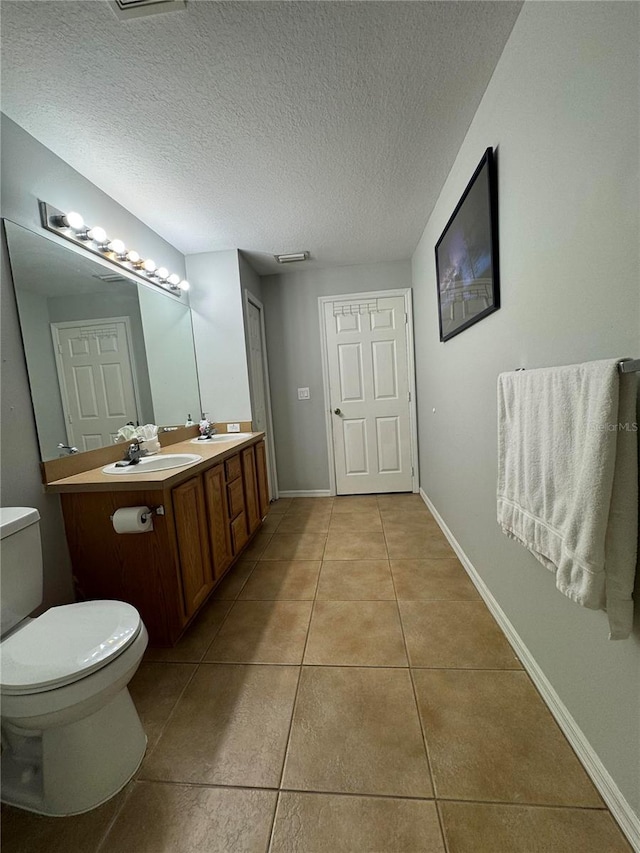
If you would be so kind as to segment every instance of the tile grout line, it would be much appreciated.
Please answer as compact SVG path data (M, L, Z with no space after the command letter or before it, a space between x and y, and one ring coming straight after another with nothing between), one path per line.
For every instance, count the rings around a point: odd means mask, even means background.
M393 576L393 572L391 572L392 582L396 596L396 607L398 614L405 651L407 657L408 671L412 687L412 691L417 715L423 740L423 743L427 765L434 795L434 799L437 799L437 790L430 756L428 748L424 725L421 717L418 703L416 690L411 667L411 662L399 604Z
M95 849L95 853L100 853L109 835L132 793L136 780L131 779L124 788L130 787L129 789L123 797L122 803L120 805L116 810L112 818L108 823L106 828L103 834L99 840Z
M230 605L220 624L215 632L197 664L198 667L203 664L216 663L205 661L205 658L211 647L215 641L230 615L236 604L242 591L255 571L259 561L255 561L253 567L249 572L241 585L235 598L233 599L227 599L230 603ZM222 599L218 599L218 601L225 601Z
M265 849L265 853L269 853L271 851L277 815L280 802L280 790L276 790L275 793L276 794L272 817L266 845Z
M410 669L445 670L487 672L511 672L509 673L521 672L525 674L530 684L536 692L539 698L549 711L549 708L545 700L530 674L525 668L513 647L514 660L519 665L512 667L491 668L479 667L410 667ZM575 750L553 714L550 714L557 730L572 752L576 756L584 770L584 767ZM489 612L493 622L499 630L504 639L508 641L505 631L498 621L494 614ZM564 806L556 806L559 808L593 808L598 810L605 809L611 814L610 810L603 801L603 805L598 807ZM432 557L428 559L445 559L447 558ZM602 799L601 793L597 791L601 801ZM434 599L438 601L448 599ZM506 805L510 805L507 801Z
M280 802L282 785L292 736L293 726L302 676L305 656L308 642L315 604L321 569L327 540L325 535L325 541L320 561L320 570L316 582L316 586L312 602L308 624L303 647L294 697L282 764L275 807L268 840L267 851L271 850L278 808Z
M149 752L145 750L145 754L140 766L135 777L136 782L139 778L138 773L142 770L142 766L147 759L153 754L160 742L164 734L169 723L173 717L176 709L184 694L194 678L199 668L199 664L189 664L195 667L193 671L177 697L163 725L162 725L156 742Z
M440 836L446 853L449 853L449 846L445 832L444 824L438 803L438 792L428 747L427 738L418 700L411 662L404 627L396 583L391 564L391 559L389 556L389 570L396 599L396 606L400 623L409 672L409 677L419 723L422 736L422 740L433 791L434 802L440 830ZM387 555L389 552L389 547L387 543L387 537L383 520L382 530L387 548Z
M443 815L441 810L440 801L436 798L435 803L436 812L438 819L439 823L444 846L445 850L445 853L451 853L445 828L444 820Z
M198 667L206 663L212 663L204 660L215 640L226 623L238 599L237 599L232 600L228 609L215 632L197 664ZM247 578L252 574L255 569L255 565Z
M192 662L154 661L150 661L150 663L159 663L164 665L174 663L183 663L194 666L194 670L191 675L187 680L183 688L180 692L160 730L158 737L154 745L148 753L146 752L140 767L136 774L135 781L139 778L137 774L142 769L142 765L147 758L151 756L158 746L170 722L175 714L176 709L189 686L195 677L200 667L204 663L204 659L211 646L222 629L234 607L240 593L255 570L257 563L254 566L248 574L240 588L236 597L230 601L230 605L206 648L198 661ZM224 601L219 598L218 601Z
M520 669L462 667L435 667L389 664L373 664L357 663L353 664L335 663L307 663L303 665L314 669L325 666L333 668L356 669L408 669L424 671L486 672L509 673L521 673ZM302 664L281 661L229 660L204 660L198 663L194 661L180 661L177 665L205 666L218 665L232 665L287 666L297 666ZM309 599L302 600L282 600L291 603L316 603ZM325 602L324 600L317 600L321 603L343 603L342 600ZM377 601L365 602L366 603L394 603L387 600L381 602ZM360 603L357 601L345 600L344 603Z
M546 807L551 808L579 808L596 811L609 811L605 805L601 806L591 806L561 805L557 804L551 805L540 804L518 803L506 801L502 802L490 801L479 801L457 800L453 798L442 797L438 795L435 778L433 780L435 801L438 808L438 813L442 834L446 844L446 836L444 830L444 824L440 817L441 810L438 803L447 801L458 802L476 802L480 804L498 804L506 806ZM417 695L415 693L414 670L452 670L464 672L524 672L528 675L522 666L519 658L515 655L515 659L521 666L512 668L456 667L413 667L409 661L409 669L417 703ZM427 755L429 756L426 733L422 724L422 720L418 709ZM396 591L396 597L403 633L404 636L404 627L400 607L400 601L397 597ZM395 581L392 570L391 574L395 590ZM494 616L493 618L494 623L500 628ZM430 768L431 770L431 763L429 760ZM504 632L500 629L503 636Z
M422 736L425 755L434 797L436 812L441 838L446 852L448 848L443 824L438 806L438 793L426 736L425 727L420 712L417 695L406 638L393 572L391 568L391 562L389 561L390 567L390 571L395 597L395 601L408 663L408 671L413 693L416 712ZM387 542L383 524L383 534L385 538L385 544Z
M589 812L598 812L610 813L606 806L565 805L544 803L523 802L519 801L465 799L450 797L421 797L402 794L364 792L334 791L330 790L281 787L274 787L262 785L253 786L228 783L210 783L179 780L157 779L141 779L135 784L154 785L177 785L183 787L209 789L226 789L252 791L261 791L277 793L293 793L350 797L360 797L376 799L394 799L412 802L441 803L455 803L467 805L494 806L520 808L566 810L575 810Z
M195 676L198 670L199 664L187 664L194 667L193 671L178 695L164 723L161 728L155 743L149 751L145 748L145 753L139 767L133 777L127 784L130 788L106 829L97 846L95 853L98 853L105 843L130 796L135 785L141 780L139 774L145 761L150 757L157 747L170 721L174 715L175 711L185 692ZM168 662L154 661L149 661L149 663L157 663L162 666L166 666Z

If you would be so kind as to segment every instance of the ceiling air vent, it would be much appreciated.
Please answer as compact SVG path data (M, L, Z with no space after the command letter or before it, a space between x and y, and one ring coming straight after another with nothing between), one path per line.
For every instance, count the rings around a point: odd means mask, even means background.
M304 251L302 252L290 253L284 254L274 255L275 260L280 264L289 263L301 262L309 259L309 251Z
M130 283L130 279L128 279L120 275L116 274L94 274L91 276L104 282L111 283L121 282Z
M184 11L186 8L186 0L111 0L110 4L116 15L122 19L126 19L173 11Z

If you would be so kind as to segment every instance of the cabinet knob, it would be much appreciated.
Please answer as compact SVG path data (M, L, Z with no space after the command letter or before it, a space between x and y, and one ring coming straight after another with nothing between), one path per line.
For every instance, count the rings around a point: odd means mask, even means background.
M335 414L337 415L341 415L342 413L340 408L336 408L334 411Z

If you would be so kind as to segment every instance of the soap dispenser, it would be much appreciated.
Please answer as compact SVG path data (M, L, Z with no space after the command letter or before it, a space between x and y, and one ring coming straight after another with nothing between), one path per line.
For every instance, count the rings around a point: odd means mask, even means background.
M194 426L195 425L192 419L191 414L188 414L185 426L186 427Z

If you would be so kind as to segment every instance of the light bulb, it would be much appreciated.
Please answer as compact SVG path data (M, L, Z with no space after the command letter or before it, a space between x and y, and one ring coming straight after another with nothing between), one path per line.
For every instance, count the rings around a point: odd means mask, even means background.
M74 211L70 211L61 217L62 223L65 227L69 227L77 231L82 229L84 226L84 219L80 214Z
M167 279L169 274L167 269L163 267L161 267L157 269L156 273L156 277L162 280L166 280Z
M141 259L139 253L133 250L129 250L126 255L126 260L132 264L138 264Z
M178 288L183 291L187 291L190 289L190 285L188 281L187 280L183 280L178 283Z
M143 269L148 273L153 273L156 269L156 265L154 261L150 259L146 259L143 264Z
M96 226L88 230L87 237L97 243L102 244L107 240L107 236L106 232L101 226Z
M168 283L173 287L177 286L180 282L180 278L176 273L172 274L168 277Z
M115 240L110 241L107 248L112 252L118 255L124 255L126 249L125 245L123 241L118 239L113 239Z

